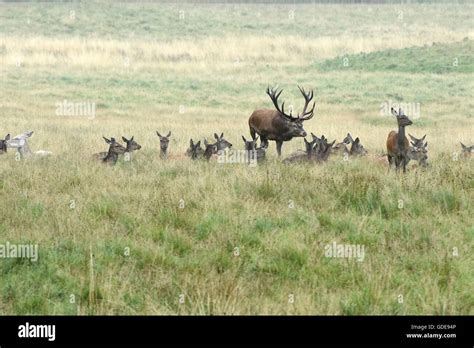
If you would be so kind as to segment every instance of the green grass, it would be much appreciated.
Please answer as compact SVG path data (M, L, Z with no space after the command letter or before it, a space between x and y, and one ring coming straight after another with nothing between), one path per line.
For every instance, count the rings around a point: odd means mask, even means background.
M466 38L462 42L450 43L435 43L421 47L413 47L402 49L391 49L367 54L363 53L341 57L325 61L317 67L323 71L346 70L354 70L367 72L384 71L394 71L408 73L426 73L435 74L458 73L474 73L474 61L473 57L474 47L474 41Z
M471 5L403 5L404 21L396 20L400 6L287 5L283 6L249 5L114 4L100 3L5 4L0 7L1 108L0 136L34 130L30 148L52 150L53 157L16 162L13 150L0 157L0 242L39 244L39 260L0 259L0 314L212 314L415 314L473 314L474 178L471 160L458 159L460 143L472 144L473 80ZM360 138L370 156L345 162L333 156L325 165L284 165L277 157L271 143L267 163L256 168L191 161L183 156L190 138L211 139L214 132L223 132L237 150L243 147L241 135L248 136L247 118L255 108L272 107L264 88L277 84L285 89L282 98L299 110L302 103L296 84L315 89L316 115L304 125L306 130L341 142L347 131ZM387 101L421 103L421 114L407 131L417 136L428 135L430 168L409 168L407 175L397 175L376 159L384 151L387 133L397 128L394 118L380 115L380 106ZM91 161L91 154L108 149L101 136L134 136L143 147L128 163L121 159L113 169ZM56 116L55 104L64 100L96 102L97 118ZM324 257L324 246L333 242L365 246L364 261ZM154 130L172 131L169 161L159 160L159 142ZM283 146L283 157L303 146L302 138ZM68 21L69 9L76 10L76 21ZM288 21L288 11L295 8L295 22ZM132 58L128 68L121 63L124 55ZM340 67L342 57L349 57L349 67ZM14 63L18 54L24 59L19 67ZM179 10L184 10L185 22L179 22ZM450 67L454 57L459 57L456 69Z

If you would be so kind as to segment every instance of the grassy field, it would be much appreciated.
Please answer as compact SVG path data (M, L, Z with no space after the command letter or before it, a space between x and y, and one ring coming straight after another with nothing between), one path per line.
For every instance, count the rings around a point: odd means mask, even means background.
M99 1L91 4L0 4L0 136L34 130L29 147L53 151L50 157L16 161L14 149L0 156L0 243L39 244L39 261L16 258L0 259L0 314L458 314L474 314L474 255L474 181L473 160L459 160L460 142L473 145L474 103L474 57L473 5L428 4L418 5L223 5L117 4ZM348 161L334 157L325 165L284 165L276 156L275 144L270 145L267 163L253 168L242 165L195 162L183 157L190 138L211 139L214 132L223 132L236 149L243 149L242 135L248 136L247 118L255 108L272 107L264 88L277 84L285 89L282 97L298 111L303 105L296 84L315 89L316 114L304 129L340 142L347 132L359 137L370 155ZM401 102L420 105L420 113L408 131L417 136L428 135L430 168L411 168L406 175L397 175L376 159L384 150L387 133L397 127L393 117L380 114L382 105ZM114 168L92 162L91 154L108 149L101 136L133 136L143 146L128 162L120 160ZM325 257L325 245L333 243L365 246L365 259L361 260ZM96 103L96 117L56 115L56 107L63 101ZM160 160L157 131L172 131L169 160ZM283 145L283 157L304 146L301 138Z

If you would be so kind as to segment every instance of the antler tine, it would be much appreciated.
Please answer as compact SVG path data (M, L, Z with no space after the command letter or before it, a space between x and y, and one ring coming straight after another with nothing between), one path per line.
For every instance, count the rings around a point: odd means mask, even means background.
M267 89L267 93L271 99L277 111L283 116L288 119L292 120L294 119L291 110L289 115L285 113L284 109L284 105L285 103L283 101L281 108L278 104L278 99L281 94L284 90L282 89L278 91L278 88L272 89L274 88L270 89L268 86Z
M309 104L312 100L314 96L314 93L312 89L308 92L305 92L304 88L300 86L298 86L299 89L305 100L305 104L302 113L298 115L298 119L307 120L311 119L312 118L314 114L315 102L313 102L313 106L312 106L311 110L307 111L308 106Z

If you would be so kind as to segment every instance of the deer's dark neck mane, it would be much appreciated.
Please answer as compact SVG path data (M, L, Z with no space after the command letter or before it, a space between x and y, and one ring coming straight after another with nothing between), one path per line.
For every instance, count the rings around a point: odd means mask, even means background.
M408 149L405 148L405 137L406 139L405 132L405 127L400 125L399 126L398 130L397 143L399 150L404 152Z

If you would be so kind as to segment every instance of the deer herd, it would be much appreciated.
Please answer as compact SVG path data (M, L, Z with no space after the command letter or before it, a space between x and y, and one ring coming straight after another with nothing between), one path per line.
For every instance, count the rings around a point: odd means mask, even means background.
M307 134L302 123L314 117L315 101L311 104L314 95L312 90L306 92L303 88L298 87L305 101L303 111L296 116L292 116L292 111L286 112L284 102L280 105L278 100L283 90L267 88L266 92L274 105L275 109L259 109L254 111L249 118L250 140L242 136L244 151L258 162L264 161L269 140L275 141L278 157L280 157L283 142L289 141L296 137L303 137L305 149L294 152L284 159L282 163L308 162L319 163L327 161L330 155L335 156L341 156L345 159L357 156L365 156L367 152L357 136L354 140L349 132L340 144L334 140L330 142L323 134L319 137L311 132L312 141L306 140ZM391 131L388 135L386 143L387 153L382 156L388 159L389 168L394 165L398 172L401 168L405 173L408 162L414 160L424 167L428 165L428 154L426 138L426 134L421 138L417 138L409 134L410 142L406 136L405 127L414 124L403 111L392 108L390 113L397 118L398 131ZM204 159L208 161L226 151L231 151L232 144L224 138L224 134L219 135L214 133L215 142L209 142L204 139L202 148L200 139L197 142L190 138L190 143L185 155L193 160ZM122 137L123 145L114 138L102 137L109 146L108 151L97 153L93 155L96 160L108 164L115 165L120 155L128 154L141 148L132 135L130 139ZM0 155L6 153L8 148L16 148L20 157L31 156L49 156L52 152L41 150L33 152L29 148L27 140L32 136L33 132L29 131L11 138L10 134L6 135L4 139L0 139ZM160 159L167 159L171 132L164 136L157 131L160 143ZM468 146L461 143L461 157L470 157L474 150L474 145ZM260 138L260 147L256 144Z

